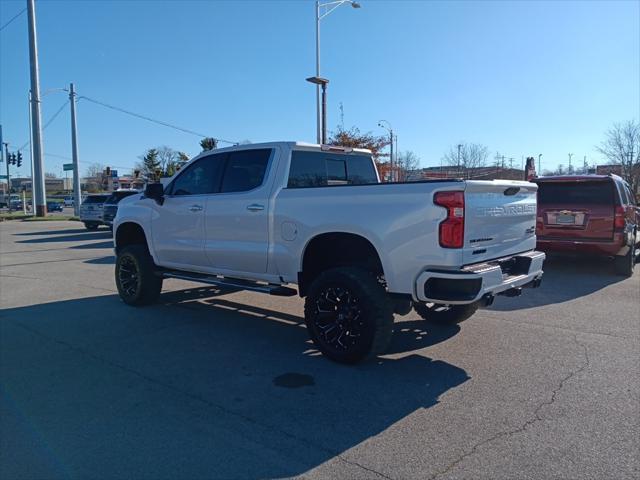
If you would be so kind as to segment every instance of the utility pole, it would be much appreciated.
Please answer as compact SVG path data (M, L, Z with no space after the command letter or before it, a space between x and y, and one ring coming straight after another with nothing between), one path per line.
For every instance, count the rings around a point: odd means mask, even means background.
M34 169L34 182L32 186L34 195L34 208L37 217L45 217L47 212L46 205L46 201L43 159L43 149L41 123L40 100L39 73L37 41L35 10L34 0L27 0L29 40L30 68L32 100L31 108L32 118Z
M71 134L72 150L73 172L74 209L74 215L78 217L80 213L81 195L81 185L79 173L79 162L78 155L77 134L76 111L76 95L73 83L70 83L69 95L71 115Z
M10 178L9 165L10 155L8 149L8 143L5 142L3 143L5 151L6 168L7 190L6 194L7 192L8 197L4 197L7 199L7 203L9 210L10 213L11 211L11 193Z
M2 147L4 147L3 146L2 125L0 125L0 162L1 164L4 160L4 151ZM7 166L8 164L8 158L7 160Z
M457 147L457 154L458 152L457 159L457 165L458 173L459 175L461 164L461 149L463 145L462 144L458 144Z
M35 205L34 186L35 182L34 171L34 164L33 141L33 133L32 112L31 108L32 100L31 90L30 89L28 98L29 102L29 136L30 158L30 165L31 187L31 193L32 197L31 201L32 207L32 214L35 210Z
M510 157L509 160L510 169L513 169L513 162L514 158L512 157Z

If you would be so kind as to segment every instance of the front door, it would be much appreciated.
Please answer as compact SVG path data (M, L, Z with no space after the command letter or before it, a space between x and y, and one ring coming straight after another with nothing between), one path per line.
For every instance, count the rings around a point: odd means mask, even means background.
M163 204L155 206L151 220L154 248L159 264L166 267L200 270L208 268L208 263L204 249L205 229L205 216L208 197L218 189L223 163L215 159L220 155L212 155L197 160L181 172L167 188Z

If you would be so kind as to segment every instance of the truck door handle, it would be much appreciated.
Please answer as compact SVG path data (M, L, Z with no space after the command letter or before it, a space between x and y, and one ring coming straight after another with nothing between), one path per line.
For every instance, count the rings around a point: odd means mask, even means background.
M203 207L200 205L193 205L189 207L189 209L190 211L195 212L203 210Z
M262 205L256 204L252 204L247 206L247 210L252 211L260 211L264 210L264 206Z

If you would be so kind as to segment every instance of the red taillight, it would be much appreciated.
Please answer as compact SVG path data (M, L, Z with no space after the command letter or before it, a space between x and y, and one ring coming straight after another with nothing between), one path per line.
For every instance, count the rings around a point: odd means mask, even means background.
M464 239L464 192L460 191L447 191L445 192L437 192L434 197L434 203L447 209L447 218L440 223L439 228L439 242L441 247L446 248L462 248Z
M615 229L619 230L623 230L625 226L626 223L625 218L625 211L624 207L620 206L616 206L615 208L614 225Z

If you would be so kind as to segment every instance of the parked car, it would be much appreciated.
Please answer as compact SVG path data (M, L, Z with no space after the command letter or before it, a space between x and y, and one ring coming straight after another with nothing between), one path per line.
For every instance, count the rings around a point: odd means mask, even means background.
M368 356L384 352L392 336L394 313L406 314L413 308L425 319L436 322L460 322L470 317L480 306L491 304L496 295L518 296L524 286L537 287L541 282L544 253L535 251L536 184L520 181L467 181L453 179L381 184L369 150L286 142L234 146L200 154L174 175L166 188L159 184L148 184L144 196L131 196L120 202L114 225L116 286L123 301L134 306L150 303L158 298L164 278L174 278L283 296L298 294L305 298L305 319L311 339L323 354L338 362L355 363Z
M62 202L51 201L47 201L47 211L50 212L62 212L63 210L62 206Z
M96 230L103 222L102 218L103 214L103 207L104 203L109 196L109 194L94 194L92 195L88 195L80 207L80 219L88 230Z
M64 207L73 207L74 205L74 197L70 196L66 196L68 197L64 197L63 204L64 202Z
M124 189L113 192L107 199L104 204L103 209L103 223L112 229L112 224L117 212L118 204L122 199L132 195L141 194L141 192L137 190Z
M621 275L632 276L640 239L640 216L630 189L627 183L617 175L581 175L575 176L541 177L534 180L538 185L537 244L539 249L546 252L578 253L586 256L593 255L613 257L616 272Z

